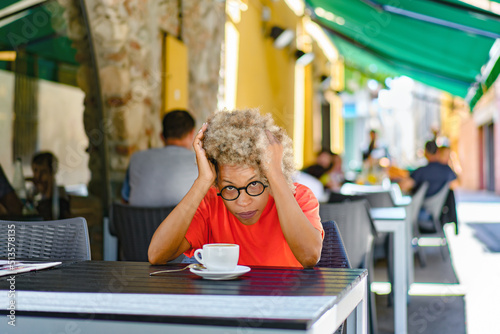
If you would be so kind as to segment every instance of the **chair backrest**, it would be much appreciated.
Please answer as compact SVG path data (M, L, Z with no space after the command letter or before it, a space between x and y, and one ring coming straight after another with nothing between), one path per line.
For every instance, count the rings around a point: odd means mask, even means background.
M425 198L422 205L431 215L435 224L439 221L443 207L450 189L450 182L448 182L435 194L429 197Z
M373 244L374 239L377 233L369 212L369 206L366 200L357 200L357 201L338 203L324 203L320 204L320 216L322 220L334 220L339 228L349 259L350 263L353 268L369 268L372 262Z
M361 185L350 183L346 183L340 188L340 193L344 195L352 195L363 198L367 200L372 208L385 207L390 207L395 206L395 202L392 193L391 186L387 187L380 185ZM331 197L329 202L334 202Z
M110 233L117 235L121 250L121 260L130 261L148 261L148 250L151 239L157 228L174 208L174 206L168 207L137 207L119 203L113 203L111 208Z
M414 231L418 230L418 218L420 210L422 207L425 196L426 193L429 185L427 182L423 182L425 183L421 184L414 194L413 193L412 198L410 206L410 221L414 230Z
M358 200L362 200L365 198L361 195L347 195L337 192L333 192L332 190L329 195L328 203L340 203L354 201Z
M325 235L323 242L323 246L320 260L316 266L318 267L337 268L351 268L347 253L345 249L343 241L341 235L335 222L333 221L326 221L322 223Z
M0 244L0 257L8 258L8 236L12 235L14 237L15 253L17 259L41 259L64 260L91 260L89 237L87 223L85 219L81 217L49 221L10 221L0 220L0 234L5 238Z
M390 192L394 203L396 203L400 202L403 198L403 194L401 189L398 183L391 183L390 188Z
M362 194L362 197L366 199L368 202L371 208L390 207L396 206L395 205L395 203L391 194L390 190L386 190L388 191L375 192Z

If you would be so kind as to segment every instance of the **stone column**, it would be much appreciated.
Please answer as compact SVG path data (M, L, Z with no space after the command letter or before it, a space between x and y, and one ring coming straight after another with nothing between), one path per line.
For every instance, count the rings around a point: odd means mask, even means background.
M220 53L224 35L225 3L215 0L185 0L181 2L172 0L147 1L143 0L85 0L100 84L101 92L94 92L94 88L100 86L91 80L93 69L88 58L88 35L76 0L58 0L66 9L65 16L68 21L68 30L82 64L79 73L79 85L86 92L84 120L85 127L91 143L89 167L93 175L88 188L92 193L98 192L97 185L102 184L100 169L103 164L107 165L112 187L112 198L119 198L119 189L131 155L135 151L160 146L162 91L163 70L162 65L162 43L165 32L180 37L187 46L189 55L189 109L197 119L199 126L216 108L220 66ZM107 140L108 162L102 161L102 156L94 152L104 135ZM102 97L102 113L96 112L97 100Z

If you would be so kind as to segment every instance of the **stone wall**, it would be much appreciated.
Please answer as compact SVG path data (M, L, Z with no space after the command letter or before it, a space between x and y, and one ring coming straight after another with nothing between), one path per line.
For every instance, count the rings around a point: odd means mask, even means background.
M79 60L82 64L78 83L87 96L84 118L85 126L90 142L90 158L89 167L92 173L88 191L97 195L102 190L94 184L102 184L102 164L107 165L111 184L113 188L112 197L116 197L131 155L134 151L160 146L162 91L162 40L165 32L180 37L188 47L189 61L189 107L200 125L216 107L220 65L220 50L224 38L225 2L216 0L182 0L181 19L179 15L179 2L175 0L86 0L85 5L90 25L100 81L100 92L92 92L97 86L89 73L92 69L87 55L89 48L87 35L78 4L78 0L58 0L66 9L65 16L68 21L69 35L78 51ZM107 138L107 162L102 161L102 154L98 154L98 134ZM98 97L102 97L104 118L96 109Z
M84 111L83 120L85 132L89 140L89 145L87 150L89 157L88 167L91 173L91 178L88 185L89 193L99 197L104 204L107 199L107 194L105 184L106 179L104 171L106 167L106 163L103 157L102 150L104 135L103 127L104 121L101 116L99 108L99 92L90 52L89 35L84 20L81 7L78 0L58 0L58 2L64 9L63 16L67 23L67 35L72 41L72 46L77 52L75 58L80 64L77 74L77 79L78 85L85 94L84 103Z

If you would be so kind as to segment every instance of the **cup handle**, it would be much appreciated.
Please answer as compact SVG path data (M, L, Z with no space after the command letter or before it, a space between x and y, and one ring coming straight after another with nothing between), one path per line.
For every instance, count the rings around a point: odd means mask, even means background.
M204 249L197 249L194 253L194 258L199 262L204 265L205 265L205 264L202 258L203 250Z

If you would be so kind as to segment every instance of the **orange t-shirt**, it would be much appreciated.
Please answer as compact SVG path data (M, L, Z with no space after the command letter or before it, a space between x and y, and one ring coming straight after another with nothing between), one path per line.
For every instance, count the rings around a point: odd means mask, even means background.
M240 245L240 255L238 264L253 266L270 266L303 267L293 254L282 232L274 199L271 195L259 220L254 225L244 225L232 214L228 211L222 199L217 194L216 188L212 187L205 196L197 210L185 236L192 248L184 254L191 257L195 250L208 243L231 243ZM322 233L322 239L324 234L319 214L319 203L310 189L300 184L296 184L295 198L304 213L313 226Z

